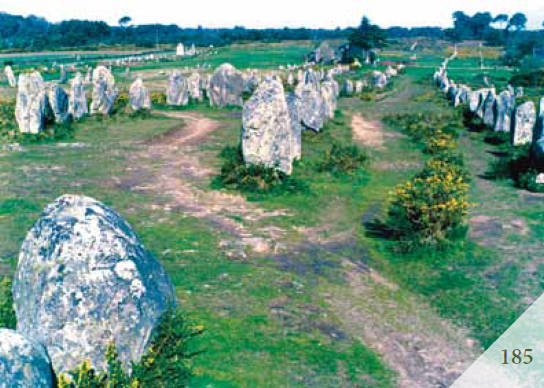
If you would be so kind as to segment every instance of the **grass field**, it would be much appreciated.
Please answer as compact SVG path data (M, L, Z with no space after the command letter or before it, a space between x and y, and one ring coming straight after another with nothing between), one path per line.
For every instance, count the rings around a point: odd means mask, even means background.
M147 118L135 120L121 114L109 119L91 118L76 124L74 137L67 142L25 145L23 152L0 152L0 274L13 274L20 244L45 205L64 193L85 194L106 203L127 219L148 248L162 261L173 281L180 307L206 330L194 346L205 351L197 357L193 387L367 387L388 387L408 382L423 387L431 381L447 384L499 336L544 289L539 253L544 232L542 225L544 196L520 191L507 182L485 180L483 176L492 157L484 134L460 130L460 147L471 175L469 230L467 240L444 251L421 250L405 254L394 250L394 242L369 233L368 224L385 216L392 189L418 171L426 157L419 146L400 132L404 129L385 125L382 118L394 112L449 112L453 109L432 85L432 74L444 52L422 53L419 66L408 69L388 90L369 102L356 98L341 98L336 115L320 133L304 132L302 161L295 166L294 177L307 183L308 191L292 194L260 195L213 189L212 180L221 167L220 151L227 145L236 146L239 140L241 109L218 110L201 105L165 116L159 112ZM271 45L243 45L217 49L218 54L203 61L214 66L227 61L240 68L252 67L267 68L298 62L311 46L308 42ZM318 172L315 167L334 141L358 146L371 157L367 167L347 176ZM192 123L176 114L193 114L219 123L219 129L189 144L176 143ZM479 83L478 55L463 51L465 58L452 62L452 76ZM384 58L406 60L411 54L398 48L384 54ZM508 78L507 69L485 70L498 81ZM200 62L200 57L176 62L175 66L190 66ZM421 348L433 353L431 358L421 354Z

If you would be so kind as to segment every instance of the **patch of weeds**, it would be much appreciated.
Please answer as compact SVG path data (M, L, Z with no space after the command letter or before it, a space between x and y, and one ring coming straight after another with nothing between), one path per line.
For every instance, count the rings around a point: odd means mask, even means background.
M273 168L267 167L263 165L247 164L244 162L242 152L240 147L227 146L221 151L220 156L224 161L219 175L213 179L212 186L217 189L222 188L235 189L244 192L264 194L273 194L278 195L286 193L307 192L308 188L307 184L284 173Z
M317 171L322 172L328 172L334 175L351 175L362 168L363 168L369 158L362 150L355 145L344 145L335 142L330 149L325 152L324 159L317 164Z
M4 328L15 329L16 325L16 319L15 312L13 307L12 286L12 281L7 277L0 277L0 328Z

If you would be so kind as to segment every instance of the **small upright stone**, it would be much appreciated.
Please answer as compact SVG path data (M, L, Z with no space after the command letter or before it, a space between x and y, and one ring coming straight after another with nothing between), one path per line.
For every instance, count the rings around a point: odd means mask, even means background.
M387 84L387 78L385 74L379 71L374 71L373 74L373 84L375 88L384 88Z
M143 81L139 76L132 84L129 91L129 95L130 105L133 111L138 111L142 109L151 109L152 106L149 89L143 84Z
M184 106L188 105L189 99L189 87L188 82L186 77L181 74L177 69L170 75L167 90L167 104L173 106Z
M53 378L50 360L44 347L31 339L27 338L13 330L5 329L0 329L0 388L53 388Z
M201 90L200 83L201 85L201 78L199 74L199 73L194 72L188 77L187 82L188 80L188 85L189 95L192 100L201 102L203 100L203 96Z
M92 78L94 85L92 95L91 109L91 114L96 114L109 115L113 109L114 104L119 92L115 84L115 80L110 70L103 66L99 66L94 69Z
M208 93L211 106L219 107L234 106L243 106L243 100L242 96L243 92L244 84L242 73L229 63L223 64L216 70L211 78Z
M75 78L71 80L71 88L69 98L69 114L75 119L79 119L88 114L88 106L84 83L81 73L78 72L75 77Z
M493 128L495 124L495 118L494 107L496 99L494 90L488 91L488 93L483 102L483 120L484 124L491 128Z
M15 114L19 127L21 133L37 134L44 129L47 104L47 100L45 84L40 74L36 71L31 73L23 73L19 75L18 90L16 100Z
M69 100L67 94L62 87L55 83L49 83L46 88L49 105L51 109L55 119L55 123L64 123L68 121L70 116L69 111Z
M512 145L517 146L531 143L533 139L533 132L536 122L536 111L534 103L531 100L525 103L520 105L515 109L514 118L512 125Z
M292 136L291 150L294 160L298 160L301 159L302 153L302 127L300 115L300 99L298 99L294 92L289 92L291 93L286 93L286 99L290 117L290 121Z
M354 93L354 88L353 81L346 79L343 84L343 94L346 96L352 96Z
M15 88L17 85L17 81L15 77L12 69L9 65L5 67L4 72L8 81L9 86L13 88Z

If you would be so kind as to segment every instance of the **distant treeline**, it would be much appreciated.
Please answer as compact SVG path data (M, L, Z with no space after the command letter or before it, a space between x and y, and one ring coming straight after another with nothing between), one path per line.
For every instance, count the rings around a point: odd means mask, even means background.
M145 47L152 47L159 43L173 44L178 42L193 43L199 46L221 46L235 42L246 41L255 41L274 42L288 40L317 40L348 39L356 28L318 29L299 28L251 29L241 27L214 29L200 27L196 28L181 28L176 25L129 25L131 20L129 16L119 19L119 26L111 26L101 21L69 20L58 23L49 23L46 19L35 16L24 17L0 12L0 49L29 50L51 49L76 47L81 48L92 48L101 45L133 45ZM523 36L528 36L523 41L530 41L528 47L533 48L538 40L542 41L542 32L525 31L526 17L521 12L511 16L503 14L494 17L488 12L480 12L470 16L458 11L452 15L454 23L453 28L445 29L438 27L421 27L415 28L393 27L384 30L387 37L392 39L422 37L445 39L456 41L471 39L483 40L491 44L507 44L514 35L518 41Z

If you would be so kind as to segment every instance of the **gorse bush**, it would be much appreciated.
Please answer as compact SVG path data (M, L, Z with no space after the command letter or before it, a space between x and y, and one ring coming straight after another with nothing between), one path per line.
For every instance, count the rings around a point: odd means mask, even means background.
M163 92L155 91L150 93L150 98L153 106L160 105L166 105L167 99L166 94Z
M245 164L240 147L226 146L219 155L224 160L220 173L214 180L213 185L217 188L223 187L240 190L244 192L261 193L271 193L278 194L285 193L302 192L307 191L307 186L301 181L273 168L267 167L263 165Z
M325 152L324 160L317 165L317 170L321 172L325 171L335 175L352 174L363 167L367 161L368 156L355 145L343 145L335 142L330 149Z
M0 277L0 328L6 328L15 329L16 325L16 319L15 312L13 308L13 301L11 289L12 285L12 281L7 277Z
M103 372L97 374L88 361L84 361L74 370L58 376L58 388L145 388L149 387L166 388L179 388L188 386L193 373L192 359L199 353L190 351L191 339L203 333L203 328L199 326L194 326L189 323L180 311L168 311L162 315L161 321L152 338L149 348L140 361L132 364L132 373L127 373L124 369L114 344L110 344L106 352L107 369Z

